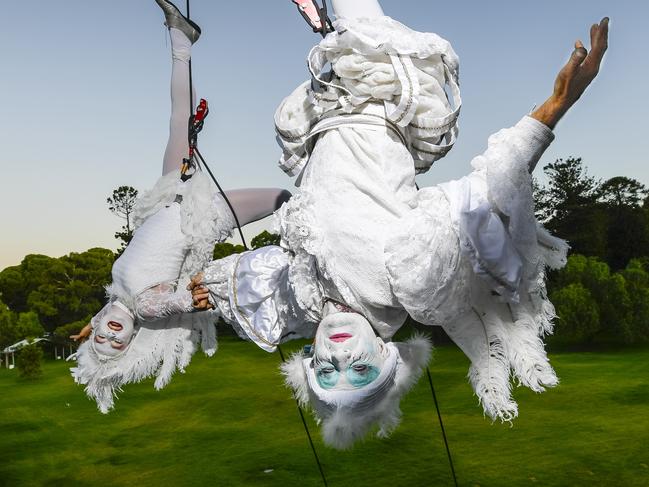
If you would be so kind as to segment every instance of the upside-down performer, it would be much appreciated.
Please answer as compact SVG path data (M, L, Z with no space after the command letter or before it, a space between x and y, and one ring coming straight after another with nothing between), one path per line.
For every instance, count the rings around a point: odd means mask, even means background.
M297 178L299 192L277 212L283 248L271 247L213 262L205 271L204 285L193 289L197 304L208 297L226 318L260 346L271 352L282 340L315 336L313 352L296 354L282 369L301 404L310 405L321 424L326 444L346 448L377 425L379 437L387 435L400 421L399 399L414 384L430 356L430 344L420 336L401 344L390 341L409 315L422 324L441 326L470 359L469 379L488 417L509 421L519 413L510 392L512 378L538 393L558 382L546 355L542 338L552 331L553 307L545 295L545 269L564 265L568 245L548 234L533 217L531 172L554 137L553 128L595 77L607 46L608 18L591 27L591 53L578 41L570 58L557 77L552 95L532 114L490 137L486 151L472 161L473 172L462 179L418 190L414 179L450 150L456 138L460 99L457 57L449 43L435 34L415 32L385 15L376 0L332 0L336 17L333 31L311 50L308 60L312 77L282 102L275 115L276 130L284 153L279 163L286 173ZM332 71L321 72L329 62Z
M224 199L205 173L197 169L186 181L181 180L181 165L188 156L188 122L190 115L190 95L189 64L192 46L200 36L200 28L182 15L172 3L164 0L155 0L164 12L170 35L172 56L170 133L163 160L163 175L151 190L138 199L134 219L135 231L132 240L112 267L112 283L107 289L109 301L77 338L89 338L79 349L76 355L78 366L72 369L73 376L78 383L85 385L87 394L96 400L100 411L105 412L112 408L114 394L122 385L156 375L155 388L165 387L176 369L183 370L200 343L207 356L216 351L216 312L194 312L191 293L186 287L192 275L201 270L211 259L215 243L228 237L234 227L234 219ZM234 190L226 193L242 225L272 214L291 195L286 190L268 188Z

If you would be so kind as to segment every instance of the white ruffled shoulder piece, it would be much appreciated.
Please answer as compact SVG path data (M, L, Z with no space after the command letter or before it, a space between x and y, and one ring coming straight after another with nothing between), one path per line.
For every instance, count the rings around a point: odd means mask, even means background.
M327 50L352 49L360 54L371 55L382 53L408 56L419 59L425 59L435 55L444 56L450 69L456 73L459 68L459 60L450 43L435 33L424 33L413 30L388 16L381 17L339 18L333 22L335 31L325 37L320 43L320 47Z
M76 354L77 366L70 369L73 377L77 383L85 385L86 394L96 401L98 409L103 413L109 412L114 406L114 399L125 384L139 382L150 377L155 377L154 387L159 390L168 384L175 371L184 372L196 350L200 347L207 356L211 356L217 351L216 330L214 325L218 317L218 312L207 312L187 313L149 322L139 326L134 337L125 352L118 356L110 358L98 355L91 346L91 342L87 341L80 346Z
M367 125L386 125L396 131L412 153L416 171L420 173L427 171L434 161L444 156L454 144L458 132L457 123L461 105L461 99L458 81L459 61L449 42L435 34L417 32L388 17L378 18L340 19L334 22L335 30L310 51L308 62L312 80L303 84L281 103L275 115L275 124L279 142L283 150L279 165L290 176L298 175L305 167L317 135L338 126L344 120ZM322 72L329 62L333 68L331 73ZM452 94L449 99L445 88Z

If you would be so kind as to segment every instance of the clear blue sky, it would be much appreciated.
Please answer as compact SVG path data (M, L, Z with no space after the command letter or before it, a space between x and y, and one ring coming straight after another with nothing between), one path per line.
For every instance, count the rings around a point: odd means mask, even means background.
M153 0L68 0L64 1L24 0L4 4L0 34L0 133L2 188L0 192L1 240L0 269L18 263L28 252L58 256L96 246L117 247L113 235L122 222L108 212L105 200L115 187L126 184L142 190L151 186L158 176L168 129L170 56L162 14ZM471 158L483 150L488 136L500 128L511 125L549 95L556 72L568 57L576 37L587 41L589 25L606 15L611 17L610 47L600 77L556 130L557 139L541 162L574 155L582 156L591 173L601 179L623 174L649 184L647 123L649 62L646 45L649 2L634 0L595 0L526 2L510 0L493 2L382 0L385 13L417 30L433 31L450 40L460 57L463 100L460 138L453 151L418 182L422 187L466 174ZM194 77L199 96L209 99L211 112L199 145L225 188L265 186L292 187L292 182L275 166L279 151L275 143L272 118L276 105L306 76L305 55L319 37L309 32L290 0L192 0L192 16L203 28L203 35L193 51Z

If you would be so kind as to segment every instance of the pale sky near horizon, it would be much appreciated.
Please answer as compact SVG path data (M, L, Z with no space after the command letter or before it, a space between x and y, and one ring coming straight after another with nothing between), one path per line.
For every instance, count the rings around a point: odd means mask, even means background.
M0 269L19 263L27 253L57 256L98 246L117 248L113 234L123 223L109 212L105 200L118 185L130 185L145 191L158 178L168 130L170 55L162 14L153 0L68 0L64 1L24 0L5 4L2 15L0 78L0 134L2 186L0 193L1 242ZM436 32L450 41L460 57L463 104L459 139L453 151L417 182L423 187L467 174L471 158L484 150L488 135L515 122L550 94L554 77L571 52L574 41L580 37L588 47L589 26L607 15L611 18L609 50L599 77L556 129L557 139L541 160L541 166L560 157L581 156L593 176L605 179L622 174L649 185L647 114L649 110L646 83L649 78L649 56L646 52L649 2L638 0L593 0L529 2L502 0L492 2L381 0L385 13L417 30ZM290 0L239 1L192 0L191 17L203 27L203 35L193 50L194 79L198 95L208 99L211 111L199 144L224 188L274 186L292 189L293 184L275 164L280 154L275 142L272 117L277 104L307 77L304 58L319 37L309 31ZM247 229L248 236L257 234L264 224Z

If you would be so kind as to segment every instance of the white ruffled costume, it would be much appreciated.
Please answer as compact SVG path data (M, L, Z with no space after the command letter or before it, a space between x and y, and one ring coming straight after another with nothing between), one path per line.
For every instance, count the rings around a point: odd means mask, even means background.
M228 206L207 174L198 169L188 181L181 181L180 168L183 160L188 154L187 122L190 116L190 100L197 98L190 93L190 65L192 41L181 29L170 27L169 32L171 44L171 107L169 135L162 164L162 175L151 190L138 196L133 222L135 230L131 241L112 267L112 283L107 289L109 303L92 319L93 331L89 340L80 346L76 355L78 366L70 370L76 382L86 386L86 393L97 402L98 408L105 413L113 407L115 394L123 385L154 376L156 389L164 388L177 368L182 373L199 345L209 357L216 352L216 329L217 311L193 312L191 293L185 289L191 278L211 260L215 243L229 237L234 226L234 219ZM122 352L109 356L97 350L94 344L95 334L102 323L110 318L110 310L114 302L122 303L135 318L135 333Z
M230 235L234 222L226 203L205 173L197 172L188 182L181 182L177 171L161 177L152 190L139 197L135 213L134 224L136 228L131 242L112 267L113 282L107 289L110 303L92 319L97 322L116 299L135 311L137 319L135 335L124 352L114 357L101 356L94 351L90 340L81 345L76 355L78 365L71 370L75 381L86 386L86 393L96 401L101 412L107 412L113 407L115 394L123 385L156 376L155 389L162 389L169 381L177 368L182 373L199 345L208 357L215 353L217 346L215 325L219 315L217 311L193 312L191 293L185 289L191 277L202 269L211 258L214 244Z
M423 324L441 326L471 360L469 378L488 416L508 421L518 414L510 393L510 376L537 392L558 382L545 354L542 336L551 332L554 310L544 291L545 266L558 267L564 264L568 245L544 231L534 219L530 172L554 137L550 129L529 117L489 138L487 151L472 161L473 172L460 180L418 190L414 177L427 169L454 144L461 100L458 85L458 60L449 43L435 34L417 33L388 17L350 19L342 18L334 22L335 29L308 56L313 79L297 88L280 106L275 116L278 139L284 151L279 166L297 179L300 191L276 213L285 254L273 247L211 263L207 271L210 290L224 316L247 337L269 352L281 341L301 336L312 337L326 298L341 302L366 317L383 340L390 340L409 315ZM333 74L320 72L327 62L332 66ZM453 99L446 99L445 86Z

